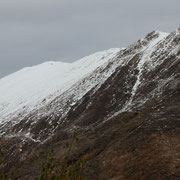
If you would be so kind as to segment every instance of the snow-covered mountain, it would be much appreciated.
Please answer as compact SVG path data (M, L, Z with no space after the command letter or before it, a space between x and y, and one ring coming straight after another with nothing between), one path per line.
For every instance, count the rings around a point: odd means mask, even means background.
M15 153L17 157L17 161L26 160L25 156L31 156L36 157L36 153L32 154L38 149L42 149L56 143L57 152L61 151L60 144L68 139L68 134L75 130L78 132L81 137L85 136L84 143L81 147L77 147L80 153L88 153L94 158L99 158L99 160L105 162L102 167L99 165L99 171L93 166L94 161L90 161L88 179L98 179L94 174L99 173L100 179L105 179L111 166L118 166L117 171L120 175L114 174L111 176L117 178L122 177L126 179L122 171L128 171L126 167L126 161L121 162L122 167L108 159L109 152L115 153L112 158L129 157L128 162L136 167L136 161L133 161L131 155L140 148L142 148L137 156L142 163L137 167L142 168L141 164L146 163L141 156L143 151L146 156L152 153L143 149L151 140L144 144L148 138L158 136L156 143L157 147L163 148L167 139L178 149L175 144L179 140L178 136L180 123L180 37L180 28L171 33L166 33L154 31L134 43L127 48L115 49L99 52L81 59L73 63L53 62L48 62L32 67L25 68L4 78L0 79L0 131L2 138L0 143L8 147L15 143L16 147L7 153L9 155ZM159 168L158 163L154 163L160 156L159 151L152 149L156 152L151 157L158 155L148 169ZM174 150L167 149L168 163L172 158L168 153L173 154ZM122 151L116 151L116 146L120 143ZM18 153L17 148L21 148L22 153ZM134 177L140 178L139 174L135 174ZM160 133L166 141L162 141ZM99 152L99 147L101 150L99 154L93 151ZM162 163L164 168L167 163ZM174 135L176 139L170 138Z
M137 80L132 90L132 98L125 104L124 111L130 105L133 97L140 83L140 77L145 63L148 62L149 55L153 52L154 48L157 44L168 36L168 33L154 32L155 36L150 42L141 47L139 51L135 52L120 60L113 60L117 55L126 51L118 48L96 53L92 55L83 58L73 63L53 62L54 61L48 62L32 67L25 68L0 80L0 119L1 133L4 134L4 128L7 127L8 129L20 122L31 113L39 111L36 119L47 114L52 114L51 110L44 110L50 103L59 96L62 96L59 101L61 107L59 116L64 116L69 111L70 107L83 97L90 90L95 87L98 89L115 70L119 65L123 66L127 64L136 53L140 51L144 52L144 55L138 65L138 69L139 73L137 77ZM19 129L16 133L24 131L23 129ZM146 38L141 40L142 42L146 43ZM38 120L34 120L33 125ZM112 66L107 69L106 66ZM149 66L153 66L152 62ZM68 102L69 107L66 107ZM25 134L28 134L27 129ZM101 73L104 69L106 71ZM53 112L55 111L53 107Z

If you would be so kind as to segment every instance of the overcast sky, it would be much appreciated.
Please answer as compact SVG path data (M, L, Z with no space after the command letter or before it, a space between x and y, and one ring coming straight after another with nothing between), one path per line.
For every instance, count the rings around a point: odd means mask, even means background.
M170 32L180 26L180 0L0 0L0 78L6 75L16 71L26 66L32 66L50 60L72 62L82 57L98 51L116 47L126 47L152 30L156 30Z

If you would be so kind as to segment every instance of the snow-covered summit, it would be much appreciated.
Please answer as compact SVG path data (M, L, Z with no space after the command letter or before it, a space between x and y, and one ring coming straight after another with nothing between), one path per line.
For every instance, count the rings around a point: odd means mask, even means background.
M28 67L1 79L0 80L0 123L4 121L10 117L14 117L24 109L27 111L30 111L38 106L40 102L41 102L46 98L47 102L51 100L58 95L62 94L64 92L74 84L78 81L94 71L97 68L108 61L108 60L113 58L121 50L117 48L116 49L112 49L96 53L89 56L83 58L73 63L55 62L52 61L43 63L32 67Z

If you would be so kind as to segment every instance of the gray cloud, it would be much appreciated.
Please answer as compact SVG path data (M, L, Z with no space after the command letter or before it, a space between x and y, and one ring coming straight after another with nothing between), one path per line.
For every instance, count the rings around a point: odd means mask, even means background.
M31 66L49 60L57 60L71 62L79 58L97 51L115 47L125 47L152 30L157 30L169 32L177 28L180 24L179 20L180 16L180 10L179 12L180 0L153 0L149 1L141 0L0 0L0 78L6 75L26 66Z

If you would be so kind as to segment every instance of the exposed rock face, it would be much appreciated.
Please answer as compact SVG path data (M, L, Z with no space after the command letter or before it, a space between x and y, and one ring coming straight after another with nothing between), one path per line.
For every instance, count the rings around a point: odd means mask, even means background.
M10 121L1 125L1 131L4 135L0 141L2 149L6 153L8 161L6 168L11 169L16 162L17 166L16 169L24 169L21 173L22 179L33 179L34 175L38 175L41 161L43 160L42 152L47 151L53 148L57 156L62 156L65 151L64 144L70 140L70 135L74 129L81 140L79 144L74 146L72 158L78 158L84 154L88 155L87 163L83 173L88 179L180 179L180 28L169 34L154 31L132 45L125 49L120 50L112 57L75 83L64 92L57 94L49 102L42 106L29 112L22 118L14 116L13 118L20 119L14 124ZM83 94L78 97L77 94Z

